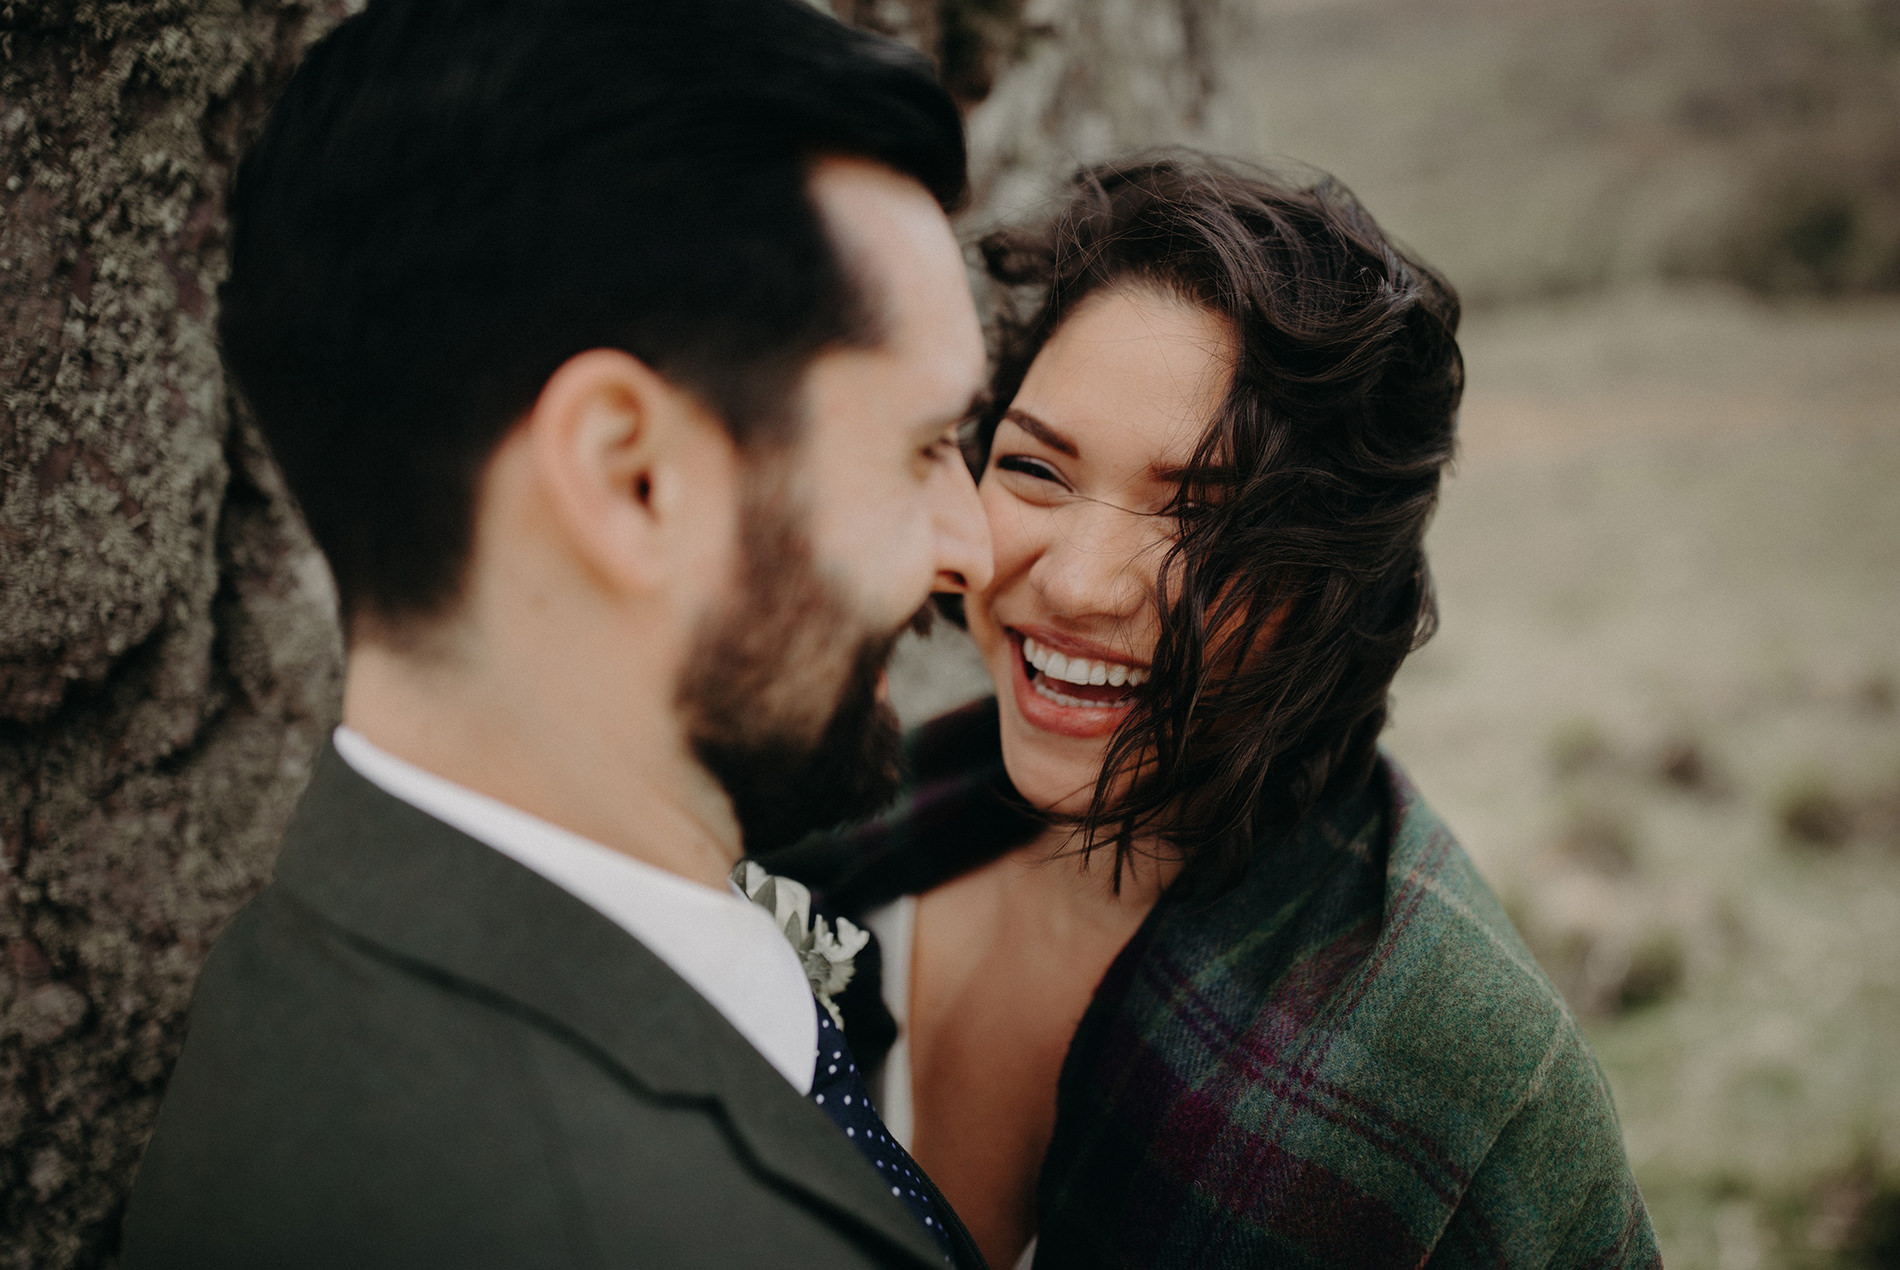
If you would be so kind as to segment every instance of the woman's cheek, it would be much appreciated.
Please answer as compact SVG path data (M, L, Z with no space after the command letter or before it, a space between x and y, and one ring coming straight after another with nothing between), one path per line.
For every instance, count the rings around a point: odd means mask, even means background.
M1035 554L1037 509L1026 504L1003 488L1001 482L991 479L979 486L979 495L990 529L995 567L991 589L992 593L1004 590L1024 572L1033 561Z

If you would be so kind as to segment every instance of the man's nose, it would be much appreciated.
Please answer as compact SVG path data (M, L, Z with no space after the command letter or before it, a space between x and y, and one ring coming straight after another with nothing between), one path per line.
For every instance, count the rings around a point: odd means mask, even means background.
M941 475L933 483L937 567L933 591L959 594L981 591L989 585L994 571L992 538L975 482L962 460L954 455L941 465Z

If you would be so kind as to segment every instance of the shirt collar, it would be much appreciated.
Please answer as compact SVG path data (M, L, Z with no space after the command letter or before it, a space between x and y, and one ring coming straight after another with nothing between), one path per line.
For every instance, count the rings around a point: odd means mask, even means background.
M352 769L384 791L518 862L602 913L654 953L721 1013L802 1095L810 1092L818 1030L809 985L796 953L767 913L733 890L718 891L626 855L418 767L383 750L352 729L340 726L333 735L337 752Z

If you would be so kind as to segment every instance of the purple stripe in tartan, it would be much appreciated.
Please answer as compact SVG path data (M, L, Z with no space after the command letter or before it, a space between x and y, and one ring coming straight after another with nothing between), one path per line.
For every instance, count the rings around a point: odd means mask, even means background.
M1382 934L1372 918L1308 953L1275 984L1260 1017L1239 1026L1207 1001L1188 974L1158 950L1144 965L1146 976L1178 1022L1192 1029L1208 1051L1219 1054L1247 1080L1265 1083L1281 1096L1352 1131L1406 1163L1440 1197L1453 1203L1469 1180L1469 1172L1457 1164L1430 1134L1318 1074L1338 1030L1310 1027L1322 1012L1337 1020L1355 1009L1424 902L1427 892L1418 882L1423 865L1408 876L1401 902ZM1368 1119L1363 1120L1323 1107L1314 1095L1332 1098ZM1331 994L1356 970L1359 975L1343 998ZM1296 1058L1285 1053L1302 1039L1305 1051ZM1444 854L1443 841L1434 844L1438 857ZM1409 1139L1416 1151L1394 1139ZM1434 1176L1433 1165L1445 1176Z
M1221 1196L1224 1205L1283 1237L1308 1255L1332 1264L1362 1267L1413 1267L1421 1262L1426 1249L1407 1228L1397 1212L1332 1171L1288 1152L1270 1139L1247 1136L1242 1151L1235 1153L1234 1169L1223 1171L1220 1178L1257 1178L1249 1193L1231 1193Z
M1403 938L1425 904L1429 892L1421 881L1422 876L1435 873L1443 864L1449 849L1449 836L1439 835L1432 840L1428 857L1412 868L1399 888L1398 894L1385 911L1382 935L1364 969L1351 985L1347 994L1331 1006L1330 1013L1335 1020L1347 1018L1355 1012L1376 983L1388 962L1402 946Z
M1123 1209L1115 1233L1119 1265L1154 1265L1167 1253L1165 1264L1227 1263L1220 1255L1236 1253L1238 1234L1223 1221L1210 1221L1210 1209L1240 1220L1312 1257L1339 1264L1409 1266L1417 1263L1424 1249L1393 1210L1333 1171L1289 1152L1277 1143L1233 1122L1231 1101L1223 1093L1191 1088L1161 1055L1128 1029L1117 1028L1104 1038L1099 1059L1103 1069L1123 1068L1102 1085L1118 1088L1116 1138L1150 1142L1149 1150L1123 1163L1098 1148L1090 1155L1093 1177L1111 1176L1118 1163L1134 1170L1126 1189L1137 1202Z
M1108 1066L1120 1059L1127 1065L1118 1083L1125 1092L1115 1107L1125 1132L1153 1143L1136 1190L1141 1210L1122 1226L1121 1237L1149 1246L1148 1256L1132 1255L1125 1264L1151 1264L1182 1216L1207 1203L1324 1260L1353 1265L1413 1265L1424 1249L1393 1210L1331 1170L1304 1159L1234 1121L1227 1090L1192 1089L1159 1053L1145 1046L1131 1032L1105 1037L1103 1058ZM1218 1245L1224 1238L1211 1226L1206 1233Z
M1177 968L1157 962L1147 968L1150 975L1165 979L1174 991L1174 1020L1194 1030L1198 1040L1240 1079L1231 1083L1240 1088L1272 1093L1290 1108L1306 1111L1347 1130L1406 1165L1443 1201L1454 1205L1469 1177L1429 1135L1319 1076L1315 1061L1284 1065L1281 1054L1258 1052L1249 1035L1237 1030L1206 1002ZM1328 1100L1345 1104L1378 1124L1328 1104Z
M1649 1220L1645 1207L1639 1202L1630 1206L1621 1235L1616 1243L1582 1265L1579 1270L1600 1270L1625 1264L1631 1249L1641 1241L1648 1241L1647 1258L1640 1263L1645 1270L1662 1270L1662 1262L1659 1250L1654 1247L1649 1225Z
M1169 998L1171 1020L1190 1030L1227 1070L1214 1095L1194 1090L1129 1028L1116 1027L1106 1036L1095 1067L1100 1086L1122 1092L1117 1108L1127 1131L1165 1144L1160 1156L1189 1178L1199 1174L1198 1188L1229 1209L1304 1245L1313 1245L1314 1231L1351 1230L1356 1241L1381 1228L1367 1213L1386 1213L1393 1227L1373 1241L1401 1265L1416 1259L1419 1244L1385 1206L1322 1166L1305 1161L1262 1136L1258 1129L1233 1124L1233 1091L1270 1092L1292 1108L1303 1109L1350 1130L1408 1164L1448 1205L1456 1203L1464 1174L1423 1132L1388 1115L1308 1068L1280 1069L1281 1054L1253 1050L1253 1035L1235 1030L1167 957L1151 956L1142 963L1144 975ZM1309 959L1309 967L1330 966L1335 973L1295 976L1310 988L1329 986L1354 965L1366 942L1365 932L1354 929ZM1384 1124L1367 1123L1325 1102L1328 1098L1347 1103ZM1314 1225L1313 1214L1324 1211L1347 1225ZM1458 1177L1460 1185L1446 1185L1431 1166ZM1316 1012L1289 1005L1284 1013L1309 1018ZM1312 1253L1329 1257L1339 1250L1311 1246ZM1388 1126L1412 1141L1395 1139Z
M1274 987L1259 1016L1249 1026L1249 1041L1256 1054L1275 1062L1304 1037L1325 1008L1332 990L1366 958L1378 937L1377 921L1367 918L1328 943L1304 955Z
M1177 1224L1184 1218L1192 1220L1197 1208L1194 1191L1198 1176L1198 1162L1190 1161L1186 1170L1171 1152L1154 1151L1150 1145L1158 1136L1171 1136L1180 1101L1191 1092L1160 1055L1143 1046L1135 1033L1127 1030L1106 1039L1104 1059L1112 1064L1119 1055L1126 1063L1121 1083L1128 1100L1116 1106L1117 1113L1128 1112L1125 1123L1117 1125L1117 1136L1143 1145L1124 1165L1130 1166L1128 1195L1139 1207L1125 1207L1129 1219L1119 1223L1115 1236L1127 1265L1152 1264L1175 1237ZM1089 1161L1096 1177L1117 1164L1115 1157L1102 1151Z

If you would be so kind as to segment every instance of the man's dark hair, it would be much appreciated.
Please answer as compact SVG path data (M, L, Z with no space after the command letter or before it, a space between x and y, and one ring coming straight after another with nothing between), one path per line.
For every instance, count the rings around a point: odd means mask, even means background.
M1071 199L1048 224L991 234L982 245L990 274L1029 295L1019 317L1001 322L999 365L974 437L978 469L1036 354L1083 299L1112 286L1153 287L1226 317L1239 345L1233 382L1183 479L1173 508L1181 533L1159 569L1160 634L1151 675L1113 739L1084 825L1084 848L1115 841L1117 875L1134 840L1152 833L1186 856L1189 871L1212 885L1235 878L1259 852L1284 839L1322 797L1362 786L1372 767L1394 673L1435 628L1436 609L1422 541L1451 454L1464 368L1455 337L1460 303L1445 278L1392 244L1350 192L1329 177L1300 182L1188 154L1087 168L1074 177Z
M620 348L708 402L742 445L786 440L796 427L789 400L804 366L826 346L875 343L880 297L860 295L807 190L812 162L828 155L868 158L918 180L949 210L966 192L964 136L956 109L919 54L826 17L801 0L375 0L311 49L239 170L231 203L231 273L221 292L220 335L229 372L249 403L337 579L346 621L365 615L390 628L443 613L458 598L471 541L479 477L497 444L564 360L593 347Z

